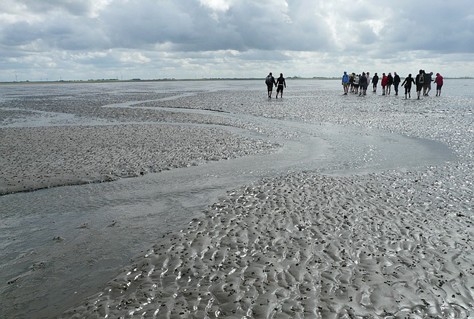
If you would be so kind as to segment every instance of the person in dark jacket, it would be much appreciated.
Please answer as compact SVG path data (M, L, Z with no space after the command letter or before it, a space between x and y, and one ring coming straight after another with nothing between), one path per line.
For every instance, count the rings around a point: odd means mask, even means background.
M378 81L379 81L379 77L378 76L376 72L372 79L373 88L373 92L376 93Z
M413 78L412 79L412 74L409 74L407 78L405 78L402 84L402 85L405 89L405 99L407 99L407 94L410 99L411 97L410 93L412 84L415 84L415 82Z
M389 72L387 76L387 90L386 88L387 95L390 95L391 91L391 87L393 84L393 77L390 72Z
M401 81L400 77L399 76L395 71L394 73L393 82L395 93L395 95L398 95L398 88Z
M286 82L284 78L282 73L280 73L280 77L276 80L277 91L276 92L276 98L278 98L278 93L280 93L280 97L282 98L283 93L283 89L286 88Z
M417 99L420 99L421 91L423 89L424 79L424 70L420 69L419 72L420 73L416 76L415 80L417 95Z
M271 71L267 77L266 76L265 82L267 87L268 97L269 98L271 98L273 87L276 83L274 77L273 78Z
M431 85L433 72L426 73L426 71L424 77L423 94L424 96L428 96L429 93L431 89Z
M359 88L360 86L359 96L364 95L366 95L367 85L368 87L368 82L367 77L365 72L363 72L359 79Z

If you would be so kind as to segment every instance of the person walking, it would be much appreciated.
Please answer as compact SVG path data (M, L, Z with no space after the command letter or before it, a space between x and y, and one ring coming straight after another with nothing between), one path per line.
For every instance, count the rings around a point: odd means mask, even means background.
M423 88L424 80L424 71L421 69L420 68L419 73L416 77L415 80L417 95L417 99L420 99L421 92Z
M413 78L412 79L412 74L409 74L408 77L406 77L401 85L401 86L405 88L405 99L407 99L407 94L410 99L411 97L411 88L412 84L415 84L415 82Z
M399 76L396 72L394 72L393 83L396 97L397 95L398 97L398 88L401 81L400 77Z
M273 87L276 83L274 77L273 78L271 71L267 77L266 77L265 81L267 88L268 98L271 98Z
M365 71L363 72L359 79L359 88L360 86L359 96L364 95L366 95L367 85L368 87L368 82Z
M443 77L438 73L436 73L436 77L435 78L434 83L436 83L436 96L441 96L441 89L443 85Z
M345 70L344 73L342 77L342 83L344 95L347 95L349 90L349 84L350 86L349 80L349 76Z
M387 76L387 95L390 95L391 91L391 87L393 83L393 77L390 72L389 72Z
M428 96L430 91L431 91L431 85L433 72L426 73L425 71L424 77L423 94L424 96Z
M353 71L349 76L350 88L350 92L353 93L354 93L355 89L354 83L356 75Z
M358 94L359 90L359 85L360 75L356 74L354 77L353 85L354 87L354 93L357 94Z
M382 75L381 83L382 89L382 95L386 95L386 87L388 82L388 78L385 74L384 72Z
M280 93L280 97L282 98L283 94L283 89L286 88L286 82L284 78L282 73L280 73L280 77L276 80L277 91L276 92L276 98L278 98L278 93Z
M377 73L375 73L372 79L373 88L373 92L376 93L378 81L379 81L379 77L378 77Z

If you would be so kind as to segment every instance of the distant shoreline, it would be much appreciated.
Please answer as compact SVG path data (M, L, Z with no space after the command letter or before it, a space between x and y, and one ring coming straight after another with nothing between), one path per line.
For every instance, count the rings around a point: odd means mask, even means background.
M167 82L194 81L234 81L257 80L262 80L263 78L212 78L190 79L177 79L173 78L153 79L139 79L139 78L123 80L113 79L102 79L80 80L69 80L47 81L14 81L0 82L0 84L33 84L56 83L111 83L109 82L116 83L143 82ZM311 80L339 80L339 77L315 77L311 78L295 77L286 77L286 79Z
M141 79L137 78L135 79L120 80L116 79L102 79L80 80L69 80L47 81L20 81L0 82L0 85L19 84L59 84L82 83L119 83L142 82L172 82L195 81L242 81L257 80L261 80L264 78L212 78L190 79L177 79L173 78L153 79ZM286 77L286 79L295 80L340 80L340 77L314 77L310 78L300 77ZM446 77L443 79L474 79L474 77Z

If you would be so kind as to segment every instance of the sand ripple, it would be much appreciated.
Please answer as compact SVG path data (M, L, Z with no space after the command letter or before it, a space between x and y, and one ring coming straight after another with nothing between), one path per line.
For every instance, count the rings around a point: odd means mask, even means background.
M395 193L396 186L383 182L388 187L384 193L374 182L379 176L363 178L328 177L304 173L269 180L229 193L226 199L213 205L204 218L193 220L185 230L166 236L147 253L108 285L103 292L87 301L84 305L66 312L67 317L217 318L353 318L357 317L466 318L473 314L474 302L474 250L472 223L470 218L456 214L441 214L442 210L434 203L416 204L420 199L413 200L413 194ZM412 182L412 187L422 189L423 180Z

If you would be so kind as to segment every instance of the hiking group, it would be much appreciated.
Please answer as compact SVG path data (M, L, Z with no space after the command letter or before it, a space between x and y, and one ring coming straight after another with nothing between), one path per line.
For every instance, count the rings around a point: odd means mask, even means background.
M283 89L286 88L286 83L285 78L284 78L282 73L280 73L280 76L276 81L271 72L270 72L268 76L266 77L265 82L267 86L268 99L269 98L271 98L273 87L273 86L277 87L276 96L277 99L278 97L279 92L282 99L283 95Z
M342 78L342 82L344 93L346 96L349 92L360 95L365 95L369 84L372 83L372 89L373 93L376 93L379 80L382 88L382 95L390 95L392 86L394 87L395 95L398 95L398 91L401 80L399 76L395 71L393 77L390 71L387 75L383 73L380 79L376 72L371 79L368 71L361 74L348 74L345 70ZM432 78L433 72L428 73L423 70L419 70L419 72L414 79L410 73L400 85L405 88L405 99L411 98L411 90L412 84L416 85L417 99L420 99L421 92L423 92L423 96L427 96L431 90L431 82L436 83L436 96L441 96L441 89L443 85L443 77L437 72L434 81Z

